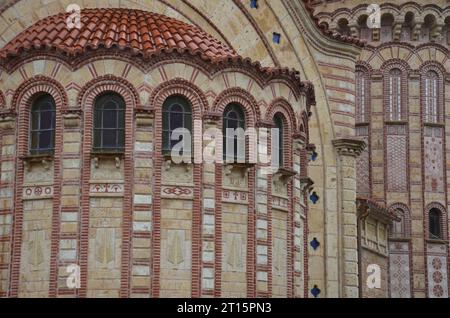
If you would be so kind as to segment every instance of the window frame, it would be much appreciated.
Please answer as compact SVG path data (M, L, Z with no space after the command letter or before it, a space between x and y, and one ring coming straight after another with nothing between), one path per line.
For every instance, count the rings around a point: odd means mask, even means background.
M181 141L179 140L171 140L172 133L175 129L182 128L188 129L191 135L191 154L192 152L192 107L188 99L181 95L172 95L167 97L163 104L162 109L162 127L161 148L164 155L170 155L175 144ZM177 127L171 127L171 122L173 114L181 114L182 118L182 125ZM180 106L182 110L180 111L174 111L170 109L176 106ZM167 123L170 127L166 128ZM188 123L190 125L185 125Z
M125 126L126 106L125 101L122 96L114 92L106 92L96 97L93 110L93 141L92 148L94 153L123 153L125 149L125 141L126 135ZM115 117L115 127L104 127L105 113L109 111L113 111L116 112ZM104 146L105 132L107 131L114 131L115 137L115 145L111 146ZM107 103L112 101L116 103L116 109L105 108ZM99 120L101 126L97 126ZM98 119L99 113L101 117ZM100 140L96 139L100 137Z
M223 159L225 163L238 163L241 161L246 161L247 155L247 145L245 133L246 125L246 119L245 112L243 106L237 103L233 102L227 105L224 109L223 114L223 128L222 126L223 142L222 149ZM244 131L243 143L244 145L244 157L238 157L237 151L238 149L239 137L235 135L233 136L234 154L233 158L227 157L227 135L226 133L228 128L235 129L242 128ZM230 127L228 125L231 121L235 121L237 124L237 128ZM229 118L228 115L233 112L237 114L236 118Z
M54 99L49 93L44 93L36 97L31 104L29 116L29 154L33 156L46 155L53 155L55 150L56 116L56 104ZM51 115L51 123L52 123L50 128L41 128L42 120L42 113L47 112L53 113ZM44 132L50 132L50 147L46 148L40 148L41 134ZM51 110L36 109L44 106L44 103L50 103L51 107ZM38 136L36 138L37 142L37 147L33 147L33 142L35 134ZM36 121L38 124L38 128L34 128L33 126ZM37 122L34 116L38 116Z
M274 146L273 141L273 139L271 144L272 156L272 163L273 161L273 150L277 150L279 158L279 167L281 168L285 167L285 156L286 158L284 151L285 151L284 147L285 135L284 137L285 129L285 118L283 114L279 112L277 112L273 117L273 119L274 127L279 129L279 133L278 138L279 145L278 147ZM277 120L278 122L279 125L277 125ZM272 135L271 138L273 137Z

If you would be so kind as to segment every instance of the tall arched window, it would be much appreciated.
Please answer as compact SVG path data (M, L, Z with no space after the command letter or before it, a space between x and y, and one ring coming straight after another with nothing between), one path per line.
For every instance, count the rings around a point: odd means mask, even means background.
M429 211L428 219L429 223L429 238L432 239L442 239L442 231L441 216L441 212L439 209L435 208L431 208Z
M368 81L367 74L362 71L357 71L356 74L356 123L364 123L368 121L368 110L369 112L368 106L369 96L367 96L368 88Z
M388 103L388 120L393 121L398 121L402 120L402 97L401 93L402 93L401 89L402 79L402 73L400 69L393 69L389 72L388 87L389 100Z
M428 123L437 123L439 120L438 95L439 94L438 79L438 74L434 71L428 71L425 76L424 85L424 94L425 110L424 114L425 116L424 120Z
M55 103L53 98L50 95L46 94L41 96L40 96L33 102L31 110L30 140L30 154L35 155L52 153L54 149L55 131Z
M94 109L94 151L101 152L121 152L124 150L125 136L125 103L122 97L114 93L106 93L96 98Z
M392 41L392 31L394 23L394 18L391 14L387 13L382 15L381 19L380 38L381 41L384 42Z
M245 128L245 116L241 106L233 103L226 106L224 111L223 124L223 155L226 162L245 162L245 136L244 132Z
M191 107L188 101L184 97L175 95L167 98L163 105L163 128L162 143L163 152L167 154L171 152L173 147L181 141L187 142L183 148L183 155L190 154L191 152L191 141L183 138L190 138L192 130L192 116Z
M272 136L272 164L278 164L279 168L284 166L284 144L283 146L284 138L283 115L279 113L276 113L273 119L275 128L278 129L273 131Z

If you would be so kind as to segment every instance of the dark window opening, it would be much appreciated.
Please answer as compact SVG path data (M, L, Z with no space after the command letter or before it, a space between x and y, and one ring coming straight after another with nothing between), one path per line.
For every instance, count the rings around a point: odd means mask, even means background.
M230 104L225 108L223 122L223 157L226 162L245 162L245 137L244 133L245 127L245 117L241 107L236 104ZM226 154L232 151L234 153ZM228 148L231 146L233 148Z
M31 109L30 145L30 155L50 154L54 152L55 130L55 104L53 99L50 95L46 94L37 98L34 102Z
M172 140L172 137L175 130L182 128L186 129L186 133L189 133L189 137L192 130L192 117L191 108L187 100L180 96L172 96L167 98L163 105L163 127L162 146L164 154L170 154L174 146L184 139L183 138L188 136L179 136L177 140ZM190 155L191 149L187 149L183 147L184 152L183 155ZM186 144L190 146L190 143Z
M125 103L122 97L113 93L107 93L97 98L94 109L94 152L124 152L125 136Z
M439 209L433 208L429 211L429 235L430 239L442 239L441 217L441 212Z

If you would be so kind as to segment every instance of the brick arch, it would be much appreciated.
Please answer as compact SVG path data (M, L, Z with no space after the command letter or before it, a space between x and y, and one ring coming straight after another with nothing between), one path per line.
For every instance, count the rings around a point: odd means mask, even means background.
M131 83L121 77L117 77L113 75L106 75L94 79L87 83L80 91L78 95L77 104L78 108L86 107L91 110L97 96L105 92L114 92L122 96L128 108L132 105L132 109L140 107L140 102L139 95L137 91Z
M294 113L292 107L288 101L284 97L279 97L272 101L272 103L270 104L266 113L266 120L271 121L274 115L279 112L282 113L285 118L287 124L291 133L295 133L298 132L298 127L295 114Z
M202 90L195 85L188 81L180 78L176 78L163 83L154 89L149 99L150 106L154 109L156 114L162 113L162 106L167 98L173 95L180 95L186 98L190 104L192 108L193 115L193 119L201 119L203 113L207 111L208 107L208 102L206 97Z
M133 180L133 119L134 110L140 107L139 102L139 96L133 85L124 79L111 75L106 75L94 79L87 83L81 90L78 95L77 106L79 109L84 108L84 131L82 145L82 162L84 169L82 169L81 208L80 245L80 258L81 287L78 294L82 297L87 297L87 280L88 258L89 234L89 225L90 203L89 197L90 187L89 183L91 171L91 158L93 135L93 110L96 98L103 93L108 92L118 93L125 100L125 145L123 158L124 162L124 176L125 184L123 202L122 253L121 260L121 278L120 297L129 297L130 291L130 250L132 215L133 206L132 203L132 184L129 180Z
M424 214L425 218L425 230L424 230L426 239L427 238L429 238L429 214L430 210L434 208L439 210L440 212L440 222L442 234L442 238L443 240L447 240L448 236L447 230L448 226L447 222L448 218L447 216L447 212L444 206L440 203L436 202L433 202L428 204L425 208Z
M231 103L236 103L243 107L244 112L246 117L246 127L254 127L256 123L260 121L261 117L259 106L255 98L251 94L244 90L240 88L234 87L226 90L219 94L213 103L212 110L213 112L223 114L226 106Z
M403 216L402 221L405 227L405 237L410 237L411 233L411 221L410 210L407 205L406 205L403 203L395 203L391 205L390 205L389 209L394 210L402 210L403 212Z
M53 176L54 180L53 195L53 212L51 218L52 225L51 230L50 267L50 274L49 297L56 295L57 285L57 259L59 244L59 229L60 207L61 181L62 124L62 110L68 105L68 98L61 84L54 79L43 76L35 76L22 83L16 90L12 100L11 108L17 110L18 118L18 137L17 146L18 158L16 162L17 169L16 171L14 211L16 220L14 224L14 235L12 245L10 296L14 298L18 296L22 238L23 232L23 188L25 169L25 164L22 158L28 156L29 132L29 125L30 119L29 112L33 101L36 96L43 93L51 95L55 103L56 110L55 123L55 138L53 162Z

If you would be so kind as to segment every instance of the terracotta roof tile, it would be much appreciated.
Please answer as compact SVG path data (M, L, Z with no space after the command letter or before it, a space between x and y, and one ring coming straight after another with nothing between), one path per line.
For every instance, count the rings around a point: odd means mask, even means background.
M69 55L81 54L88 48L95 49L99 47L111 48L115 45L122 49L127 49L148 56L166 49L188 49L195 53L199 52L202 56L215 59L238 56L236 52L228 46L218 41L199 28L163 15L138 10L126 9L82 9L81 14L82 28L69 30L66 23L69 13L62 13L42 19L21 33L8 43L0 52L0 57L5 58L19 55L21 51L28 51L46 49L55 49Z

